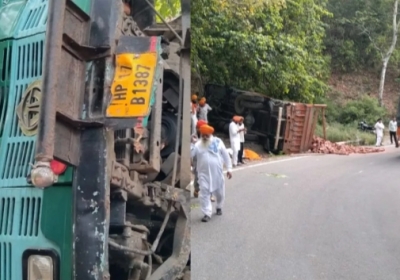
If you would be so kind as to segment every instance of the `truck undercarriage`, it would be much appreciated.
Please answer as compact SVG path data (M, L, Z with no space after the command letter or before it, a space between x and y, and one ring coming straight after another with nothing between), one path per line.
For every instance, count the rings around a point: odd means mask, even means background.
M36 121L36 126L19 126L26 137L35 137L34 163L27 177L31 190L48 192L69 186L60 186L65 169L59 172L56 167L66 165L71 172L72 204L70 224L71 242L63 245L71 248L71 256L54 252L43 245L39 251L27 253L27 271L22 273L28 280L29 266L38 267L50 259L48 266L52 268L53 279L68 279L62 274L65 258L71 258L73 279L190 279L190 196L186 188L190 181L189 143L180 140L190 138L189 110L184 109L190 100L190 1L183 0L180 31L166 22L163 29L153 28L155 15L154 3L146 0L121 1L98 0L85 13L82 9L82 1L65 1L49 0L46 37L43 47L44 60L42 78L30 83L16 113L21 124L25 118ZM0 279L16 280L8 270L0 269ZM36 270L36 277L45 277L47 272ZM0 255L0 261L11 262L6 255ZM30 265L30 256L38 257ZM0 250L3 243L0 228ZM35 107L34 113L29 112L28 108ZM166 33L174 35L172 40ZM0 218L7 217L0 212ZM174 54L174 46L179 55ZM0 204L4 208L4 199Z

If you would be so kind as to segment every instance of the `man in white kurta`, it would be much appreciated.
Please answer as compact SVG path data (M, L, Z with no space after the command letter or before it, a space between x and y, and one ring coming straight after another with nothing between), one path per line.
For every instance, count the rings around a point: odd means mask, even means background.
M200 127L207 124L205 121L201 120L197 122L196 131L196 133L192 135L191 142L191 147L193 147L198 141L200 137L201 139L200 131ZM196 163L194 159L193 164L194 182L194 197L197 198L199 194L200 189L199 188L198 178L196 170ZM213 203L215 200L215 199L212 195L210 199Z
M237 166L238 159L238 155L240 148L240 132L244 130L240 129L238 123L240 122L241 118L240 116L234 116L232 121L229 126L229 133L231 148L233 153L232 154L232 161L233 167Z
M376 135L377 137L376 146L381 146L382 144L383 136L384 124L383 124L381 119L378 119L377 123L375 125Z
M228 153L222 140L213 136L214 129L206 124L200 127L201 138L191 149L191 154L192 162L196 162L196 168L200 192L199 197L202 211L204 215L202 221L207 222L211 219L212 213L212 204L209 197L213 194L215 194L217 204L216 215L222 215L222 209L225 198L225 182L223 170L224 165L226 166L228 180L232 177L231 171L232 167L231 161Z

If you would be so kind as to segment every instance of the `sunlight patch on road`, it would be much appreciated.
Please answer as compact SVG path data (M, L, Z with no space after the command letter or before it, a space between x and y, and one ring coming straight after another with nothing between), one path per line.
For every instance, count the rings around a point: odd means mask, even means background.
M281 178L287 178L288 176L284 174L272 173L264 173L264 175L268 177Z

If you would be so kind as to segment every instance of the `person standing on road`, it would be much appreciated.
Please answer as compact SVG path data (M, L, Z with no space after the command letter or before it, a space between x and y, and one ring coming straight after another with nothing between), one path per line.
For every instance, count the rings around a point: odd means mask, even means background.
M234 116L229 126L229 133L230 141L232 152L232 161L233 167L236 167L237 165L240 148L241 139L240 138L240 132L244 131L244 129L239 129L238 125L242 117L238 116Z
M197 128L196 133L195 132L192 136L191 142L192 142L191 146L193 147L198 141L201 137L200 132L200 127L207 124L205 121L201 120L200 119L197 123L196 128ZM194 188L194 197L197 198L199 193L199 185L197 173L196 168L196 164L194 161L193 166L194 182L193 180ZM212 194L210 200L213 202L216 200Z
M210 195L215 194L217 202L216 213L218 215L222 215L222 209L225 198L225 182L223 170L224 165L226 166L228 179L232 179L232 164L228 153L222 140L217 137L213 136L214 128L208 125L203 125L199 128L201 135L201 140L191 147L191 154L192 162L196 161L196 167L200 189L199 197L202 211L204 215L201 222L207 222L211 219L212 213L212 204L210 200Z
M193 94L191 98L191 116L192 130L192 134L195 134L196 132L196 128L198 120L197 117L198 106L197 101L198 98L197 95Z
M207 122L208 124L208 113L213 109L208 105L210 104L206 103L206 99L207 98L203 97L199 100L198 114L198 118L199 120L203 120Z
M382 146L383 136L384 124L382 123L382 119L378 119L376 125L375 123L376 137L377 135L376 146L379 147L377 146Z
M244 136L246 133L246 129L243 122L244 122L244 118L242 116L238 124L238 127L240 131L239 133L240 135L240 149L238 155L238 163L243 164L244 164L243 158L244 148L245 136Z
M393 119L389 122L389 126L390 138L391 144L393 144L393 139L394 141L396 148L400 147L399 146L399 145L397 137L397 122L395 117L393 117Z

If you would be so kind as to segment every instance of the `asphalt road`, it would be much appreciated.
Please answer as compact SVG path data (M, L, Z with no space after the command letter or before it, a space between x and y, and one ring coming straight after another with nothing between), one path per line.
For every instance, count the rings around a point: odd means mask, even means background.
M383 154L340 156L331 155L323 156L314 156L286 160L235 171L232 179L227 183L226 200L223 216L213 216L209 223L200 223L202 215L197 199L192 199L191 268L192 280L281 280L293 279L310 280L318 279L341 280L400 280L400 150L390 147Z

